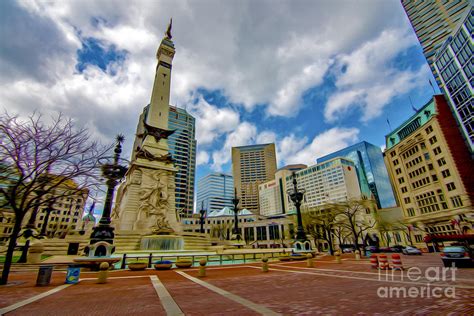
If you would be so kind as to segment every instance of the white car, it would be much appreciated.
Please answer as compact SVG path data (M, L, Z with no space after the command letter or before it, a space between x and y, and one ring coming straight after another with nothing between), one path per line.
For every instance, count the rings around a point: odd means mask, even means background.
M407 246L402 250L403 254L408 255L422 255L422 252L418 248L410 246Z

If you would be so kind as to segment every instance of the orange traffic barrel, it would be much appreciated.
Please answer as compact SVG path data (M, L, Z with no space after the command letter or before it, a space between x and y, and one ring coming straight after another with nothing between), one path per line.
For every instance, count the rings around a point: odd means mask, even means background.
M390 269L389 268L389 266L387 256L384 254L380 254L379 257L379 269L384 270Z
M372 267L374 269L378 269L378 258L376 254L372 254L370 257L371 268Z
M392 268L395 270L403 270L403 267L400 254L392 254Z

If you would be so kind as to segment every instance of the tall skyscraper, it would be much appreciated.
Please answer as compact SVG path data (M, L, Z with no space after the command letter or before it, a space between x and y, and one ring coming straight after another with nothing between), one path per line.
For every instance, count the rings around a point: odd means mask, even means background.
M443 95L435 95L430 101L418 110L419 111L386 136L385 162L394 187L397 199L403 211L406 221L415 225L418 229L413 231L415 242L420 246L425 247L423 239L427 234L458 234L462 232L466 233L473 228L470 219L474 196L474 179L472 175L472 161L446 100Z
M427 60L433 74L437 80L438 84L441 84L434 69L434 57L436 52L443 44L448 37L453 32L461 18L464 16L464 12L472 5L472 0L430 0L426 1L418 0L400 0L422 47L424 55Z
M258 213L259 209L258 190L258 185L264 182L274 179L277 168L275 148L275 144L271 143L269 144L264 144L236 147L232 147L232 165L234 182L240 201L240 207L248 209L254 213Z
M168 126L170 130L174 130L174 133L169 136L168 141L169 151L175 163L175 166L178 170L175 177L175 192L176 210L186 217L190 217L193 213L194 197L196 147L195 132L195 118L189 114L186 110L174 106L170 106L168 118Z
M453 35L448 37L444 44L436 53L434 66L436 71L439 75L440 87L446 96L451 106L453 112L463 134L472 156L474 155L474 111L473 107L474 101L473 85L474 79L474 68L473 64L474 46L472 36L474 29L474 9L472 6L470 10L465 12L465 17L454 32Z
M395 206L396 204L386 167L385 166L382 152L379 146L376 146L367 142L363 141L325 156L317 159L318 163L327 161L336 157L344 157L353 161L357 169L357 172L361 193L369 198L373 195L379 208L383 208Z
M222 210L225 207L233 208L232 200L234 196L234 184L233 177L230 175L222 173L211 173L198 180L197 189L197 201L196 206L198 211L203 207L209 212Z

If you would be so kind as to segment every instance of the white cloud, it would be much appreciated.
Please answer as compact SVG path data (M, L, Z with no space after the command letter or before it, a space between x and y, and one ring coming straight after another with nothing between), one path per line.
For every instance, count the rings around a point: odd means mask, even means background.
M188 110L196 119L196 138L200 146L210 145L214 140L225 133L233 131L240 124L240 116L238 112L230 108L219 108L216 106L210 104L199 95L196 103L189 106Z
M424 84L428 81L429 71L426 65L414 70L397 68L394 64L394 59L408 48L416 44L416 40L412 34L402 29L391 29L383 31L376 39L362 44L359 48L348 54L340 54L337 59L335 72L336 80L336 91L329 96L324 114L327 121L332 122L352 111L358 109L362 111L361 121L366 122L380 115L384 107L395 97Z
M243 146L255 143L257 135L257 130L256 126L248 122L243 122L232 132L226 135L226 139L222 148L213 152L212 157L213 162L211 168L217 171L221 171L223 165L228 163L231 159L231 148L238 146Z
M299 164L301 163L309 165L315 164L317 158L331 153L355 143L358 139L359 130L356 128L341 128L335 127L315 136L309 144L306 138L299 139L293 135L287 136L277 143L279 150L279 154L280 160L286 164Z
M196 164L197 166L207 164L209 161L210 156L209 155L206 151L198 150L196 157Z

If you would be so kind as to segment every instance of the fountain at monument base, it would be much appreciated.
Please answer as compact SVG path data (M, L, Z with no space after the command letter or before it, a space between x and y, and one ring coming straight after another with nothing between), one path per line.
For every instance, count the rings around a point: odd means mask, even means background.
M172 235L149 235L141 237L140 249L143 250L184 250L184 239L182 236Z

